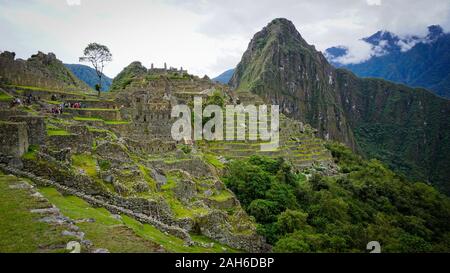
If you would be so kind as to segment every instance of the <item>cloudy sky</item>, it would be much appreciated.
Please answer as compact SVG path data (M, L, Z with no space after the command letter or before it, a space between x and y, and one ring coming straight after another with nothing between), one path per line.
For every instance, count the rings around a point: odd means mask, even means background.
M107 45L113 53L113 61L104 69L107 75L113 77L125 66L137 59L149 68L152 62L158 67L162 67L165 61L170 66L187 68L192 74L215 76L238 63L252 36L275 17L284 17L292 20L305 39L322 51L331 46L343 44L349 46L353 53L355 61L363 59L369 54L368 47L358 40L381 29L389 30L402 35L416 34L426 35L426 26L433 24L440 24L446 32L450 30L450 0L296 0L229 0L225 1L213 0L21 0L15 1L0 0L0 50L14 51L21 58L27 58L38 51L53 52L66 63L78 63L78 58L87 44L94 41Z

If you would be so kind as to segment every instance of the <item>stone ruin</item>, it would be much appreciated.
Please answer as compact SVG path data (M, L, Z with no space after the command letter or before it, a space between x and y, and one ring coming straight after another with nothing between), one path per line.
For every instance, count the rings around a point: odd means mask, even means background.
M27 124L24 122L18 122L0 121L0 154L16 157L21 157L28 150L29 144L28 139Z
M20 157L28 150L29 145L41 145L45 144L46 134L46 129L44 119L42 116L29 116L26 112L13 110L0 110L0 138L1 142L0 153L7 156Z
M13 122L23 122L27 125L28 139L28 143L31 145L43 145L45 144L46 136L46 128L44 120L44 117L40 116L31 116L21 115L19 116L12 116L8 119Z
M183 67L182 67L179 69L178 69L174 67L167 67L167 63L164 63L164 67L162 68L158 68L154 67L154 65L152 62L150 69L148 69L148 72L151 73L160 74L173 73L177 73L181 75L188 74L188 71L183 69Z
M31 56L28 60L19 59L15 59L15 53L13 52L6 51L1 53L0 54L0 76L4 82L11 85L30 86L58 90L80 90L78 89L89 90L88 86L76 78L53 53L45 54L41 52ZM58 69L58 73L54 71Z

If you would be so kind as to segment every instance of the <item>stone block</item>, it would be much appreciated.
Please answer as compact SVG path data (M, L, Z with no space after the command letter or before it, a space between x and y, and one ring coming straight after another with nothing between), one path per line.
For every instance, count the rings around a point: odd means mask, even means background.
M21 115L19 116L12 116L8 119L13 122L25 122L27 125L28 139L28 143L31 145L43 145L45 144L46 132L46 128L45 124L44 117L40 116L31 116Z
M28 149L29 145L28 141L27 124L24 122L12 122L0 121L0 153L7 155L10 155L16 157L21 157Z

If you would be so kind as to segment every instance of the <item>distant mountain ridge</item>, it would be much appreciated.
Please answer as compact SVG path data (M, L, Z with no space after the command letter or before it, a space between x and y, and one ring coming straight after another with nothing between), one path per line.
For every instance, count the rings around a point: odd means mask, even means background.
M95 89L95 87L98 82L98 77L96 73L95 69L92 68L88 66L80 64L64 64L67 68L71 70L73 74L92 88ZM112 79L103 74L102 81L102 90L100 91L109 91L110 87L112 83Z
M224 72L218 76L212 79L214 81L224 84L228 84L235 70L234 68L232 69L230 69Z
M442 27L436 25L428 26L428 34L424 37L415 36L401 37L388 31L379 31L369 37L361 39L372 46L372 56L367 60L360 63L346 63L346 57L349 52L348 48L344 46L337 46L329 48L324 53L326 57L334 66L347 69L361 77L372 77L381 78L415 87L422 87L431 90L436 94L443 97L450 98L450 34L443 31Z

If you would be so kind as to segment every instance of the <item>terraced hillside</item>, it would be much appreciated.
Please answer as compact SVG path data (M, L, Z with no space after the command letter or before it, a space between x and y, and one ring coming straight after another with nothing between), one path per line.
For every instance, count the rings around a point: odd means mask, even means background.
M94 205L106 208L110 213L123 215L118 224L129 225L131 230L123 231L131 236L145 237L152 242L173 242L169 247L155 248L150 242L147 251L215 252L240 250L249 251L263 251L267 248L261 236L257 235L254 221L245 214L236 198L221 182L214 167L205 161L203 153L192 147L192 152L184 152L185 145L170 140L167 131L157 132L164 122L166 127L170 125L166 109L156 100L143 100L143 95L153 97L153 92L158 93L159 88L166 90L168 82L177 81L170 84L169 89L174 89L174 93L203 93L203 89L194 91L195 85L205 86L206 82L200 79L194 84L183 86L180 80L163 77L152 81L152 88L127 90L104 95L100 98L84 92L78 93L51 89L3 85L5 95L24 99L31 96L33 101L0 111L1 122L19 126L20 121L27 124L29 150L18 159L2 155L0 161L12 165L13 169L4 169L9 173L28 178L41 187L52 187L49 196L60 209L70 215L77 213L78 208L59 197L56 190L76 196L75 203L83 201L86 206ZM131 251L132 247L119 248L119 242L108 243L107 231L110 227L99 226L86 229L86 235L92 234L101 247L113 251ZM62 113L54 114L51 110L63 106ZM136 251L142 250L145 244L136 247ZM141 116L148 113L147 121ZM74 108L75 103L82 106ZM163 235L154 235L156 231Z
M268 247L257 233L254 220L248 217L233 193L221 182L219 175L227 161L260 153L259 141L234 141L184 143L171 140L170 129L174 119L170 117L171 106L181 103L191 104L195 95L207 101L217 93L228 103L261 101L256 95L242 93L234 94L226 87L188 74L184 71L168 71L150 69L144 73L142 66L139 73L127 73L127 67L122 75L134 75L127 79L118 79L113 86L123 86L113 92L104 93L100 98L90 91L76 92L75 91L16 85L3 85L3 96L23 98L32 98L30 102L0 111L0 119L13 124L26 122L28 134L28 151L17 160L3 156L1 160L12 168L4 171L30 179L42 189L42 193L65 214L73 218L96 218L100 226L86 224L85 233L96 246L113 251L131 251L131 246L119 246L122 236L110 242L104 238L117 225L123 225L117 232L131 238L136 250L141 250L148 244L148 251L200 251L204 252L229 251L236 249L247 251L266 251ZM324 171L333 169L330 153L326 150L323 141L314 136L315 130L306 125L281 116L280 149L262 154L274 157L284 157L289 159L299 172L314 169ZM79 215L80 208L93 205L103 207L102 213L92 211L93 215ZM173 237L159 240L158 232ZM68 198L59 195L58 191L73 196ZM56 108L61 108L61 113L51 112ZM161 241L176 242L168 246ZM151 242L141 242L143 237ZM155 243L164 246L155 248Z
M256 140L250 140L249 127L259 125L258 122L252 121L244 116L246 119L245 124L246 140L241 141L237 140L230 141L226 140L220 141L200 141L197 143L202 150L209 155L226 159L224 160L235 159L243 159L255 155L274 157L282 157L290 161L297 170L304 170L310 168L325 169L329 170L333 168L332 160L330 152L325 147L325 141L315 136L316 131L309 126L281 115L280 117L279 144L278 148L268 151L261 149L261 145L269 142L261 140L259 133ZM270 115L267 118L270 127Z

